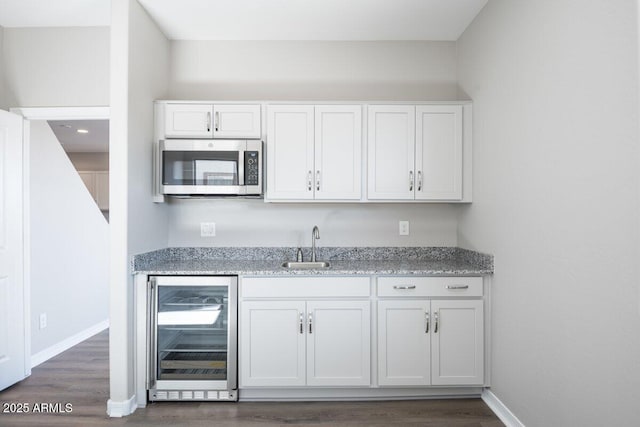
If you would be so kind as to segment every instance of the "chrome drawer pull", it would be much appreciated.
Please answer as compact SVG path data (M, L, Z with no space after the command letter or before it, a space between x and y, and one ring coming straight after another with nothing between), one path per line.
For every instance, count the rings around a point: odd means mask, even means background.
M313 322L313 319L312 314L309 314L308 317L309 330L309 334L312 334L313 332L312 326Z
M303 322L303 313L300 313L299 316L299 333L302 334L304 333Z
M417 287L414 285L395 285L394 284L393 289L402 290L410 289L414 289Z
M448 285L447 284L446 289L455 290L464 289L468 289L469 287L469 285Z
M438 333L439 319L439 311L436 311L435 314L435 322L434 333Z

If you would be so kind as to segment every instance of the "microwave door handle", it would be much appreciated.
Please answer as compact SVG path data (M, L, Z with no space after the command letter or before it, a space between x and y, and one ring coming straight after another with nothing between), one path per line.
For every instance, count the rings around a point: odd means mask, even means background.
M243 149L239 149L238 152L238 185L240 186L244 186L245 184L245 150Z

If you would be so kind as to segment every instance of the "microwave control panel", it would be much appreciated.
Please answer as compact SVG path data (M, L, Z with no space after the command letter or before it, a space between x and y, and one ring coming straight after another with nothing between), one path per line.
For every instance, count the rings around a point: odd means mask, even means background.
M259 155L258 151L247 151L244 153L245 171L245 185L259 185L259 167L258 163L259 159Z

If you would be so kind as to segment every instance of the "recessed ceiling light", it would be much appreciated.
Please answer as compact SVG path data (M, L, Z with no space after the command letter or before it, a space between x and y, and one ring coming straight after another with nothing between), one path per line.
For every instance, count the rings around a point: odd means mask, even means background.
M89 133L89 131L85 129L77 129L77 133L85 134Z
M64 128L71 129L72 127L71 125L65 124L60 124L59 126Z

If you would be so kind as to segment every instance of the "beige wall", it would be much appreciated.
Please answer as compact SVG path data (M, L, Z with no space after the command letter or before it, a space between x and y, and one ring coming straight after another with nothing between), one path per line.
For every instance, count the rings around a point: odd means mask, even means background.
M458 236L460 245L494 253L496 269L492 289L492 391L527 426L635 426L640 418L640 320L639 294L640 260L640 150L638 139L637 3L632 0L599 1L565 0L491 0L458 41L460 88L474 100L474 202L460 216Z
M77 171L109 171L109 153L77 153L66 153Z
M66 28L4 28L4 67L7 86L7 97L5 101L10 107L69 106L109 106L109 27L68 27Z

